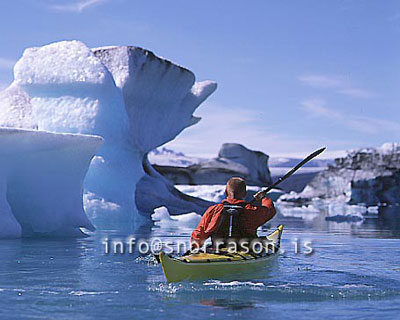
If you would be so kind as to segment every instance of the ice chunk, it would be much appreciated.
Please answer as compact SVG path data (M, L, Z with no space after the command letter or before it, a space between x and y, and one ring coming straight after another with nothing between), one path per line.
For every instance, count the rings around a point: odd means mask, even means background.
M142 151L146 153L173 139L184 129L198 122L199 118L193 117L193 112L216 88L216 83L212 81L207 81L195 83L195 77L192 72L169 61L156 56L150 51L137 47L129 46L125 47L106 47L93 49L94 54L101 60L114 76L115 82L122 91L126 109L130 120L132 136Z
M143 174L141 163L143 156L138 150L130 136L130 126L120 89L116 87L111 73L86 45L78 41L65 41L36 48L27 49L14 68L15 76L15 84L24 90L30 97L32 112L37 120L37 125L40 130L46 130L56 132L65 132L94 134L102 136L105 142L91 166L85 181L85 189L122 207L129 213L135 210L134 200L135 184Z
M321 212L320 210L312 205L295 206L289 205L278 204L277 206L280 214L285 217L291 217L300 218L306 221L311 221L320 216Z
M388 203L395 204L399 202L400 196L400 146L396 143L385 143L381 148L366 148L358 150L352 150L348 152L347 156L335 159L335 163L326 170L318 174L300 194L296 195L287 195L280 199L293 202L303 202L308 201L313 197L318 197L330 200L336 198L345 196L350 204L358 204L363 203L369 206L375 206L381 203Z
M217 203L221 202L226 196L225 195L225 191L226 185L176 185L177 189L186 194L189 195Z
M167 207L170 212L174 214L179 214L191 211L201 214L213 203L185 194L176 189L172 183L158 173L150 164L146 158L143 163L146 174L137 184L135 197L136 199L136 203L140 213L144 214L147 212L151 212L157 207L163 206Z
M157 225L167 225L176 224L180 226L184 225L185 226L194 226L195 228L200 221L201 217L202 216L195 213L188 213L177 215L171 216L168 211L169 210L165 207L161 207L154 209L154 212L151 216L152 220L155 221L156 226Z
M65 134L60 134L8 128L0 128L0 136L1 188L2 226L0 230L0 237L10 237L42 235L65 236L81 234L80 228L94 230L94 226L88 219L83 209L82 198L83 181L91 160L103 140L99 137L83 135Z
M214 185L225 184L232 176L243 177L248 185L263 186L267 186L272 184L270 173L268 167L268 162L269 156L261 152L250 150L242 145L234 143L224 143L219 152L218 157L186 167L157 166L156 169L172 182L176 184Z
M280 198L277 202L278 211L285 217L295 217L300 218L306 221L311 221L319 217L324 217L327 221L344 222L358 222L364 220L364 216L367 212L367 208L363 205L349 205L346 200L348 199L344 196L331 199L312 198L308 204L300 205L280 200Z
M370 214L378 214L379 212L379 206L371 206L367 208L367 212Z

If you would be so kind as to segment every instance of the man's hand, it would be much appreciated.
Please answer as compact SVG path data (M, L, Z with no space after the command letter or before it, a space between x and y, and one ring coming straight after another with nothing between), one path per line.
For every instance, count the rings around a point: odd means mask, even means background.
M254 196L254 199L257 201L261 201L265 196L266 198L266 194L262 191L257 192Z

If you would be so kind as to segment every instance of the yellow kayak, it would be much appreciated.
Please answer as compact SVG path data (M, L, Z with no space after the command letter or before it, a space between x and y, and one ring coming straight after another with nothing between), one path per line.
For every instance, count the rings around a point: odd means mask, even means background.
M163 271L168 282L179 282L187 280L218 279L234 275L258 271L267 265L272 258L275 257L279 249L281 236L283 231L283 225L279 225L276 230L267 236L268 245L269 251L266 247L262 254L248 253L244 251L238 251L234 253L226 251L217 253L199 253L175 257L171 255L161 252L159 256Z

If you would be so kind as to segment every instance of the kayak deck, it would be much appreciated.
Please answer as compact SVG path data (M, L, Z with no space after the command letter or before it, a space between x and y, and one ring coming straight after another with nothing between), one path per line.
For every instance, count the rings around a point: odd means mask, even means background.
M231 275L253 272L267 265L272 258L275 257L279 249L281 235L283 231L283 225L279 225L274 232L267 236L269 250L265 250L265 254L259 255L242 251L235 252L221 251L218 253L210 253L204 252L182 256L175 257L161 252L159 257L164 274L168 282L179 282L187 280L216 279L225 277Z

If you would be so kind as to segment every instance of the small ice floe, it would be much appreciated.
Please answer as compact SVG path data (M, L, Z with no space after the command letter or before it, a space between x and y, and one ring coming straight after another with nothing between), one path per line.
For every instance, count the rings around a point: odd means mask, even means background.
M300 218L304 220L309 221L313 220L321 214L321 211L317 208L312 205L295 206L291 205L286 205L278 204L277 206L280 214L285 217L291 217Z
M225 197L225 185L176 185L175 187L180 191L188 195L210 201L217 202L221 202Z
M158 208L154 209L154 213L151 216L152 220L154 221L155 225L162 226L166 225L193 226L195 227L200 222L201 216L193 212L184 214L176 215L171 215L166 207L163 206Z
M378 214L379 212L379 207L377 206L371 206L367 208L368 215L369 214Z
M374 214L378 212L378 207L371 207L367 208L367 206L363 204L355 205L349 205L346 201L346 197L338 197L334 199L330 199L312 198L308 205L291 204L283 201L277 201L277 206L281 214L286 217L295 217L300 218L306 221L310 221L320 216L324 216L327 221L355 223L363 221L365 219L365 215L373 213Z
M362 205L350 205L345 202L339 201L330 201L327 205L327 215L324 219L328 221L343 222L358 222L364 220L364 214L366 214L367 210L366 206Z

